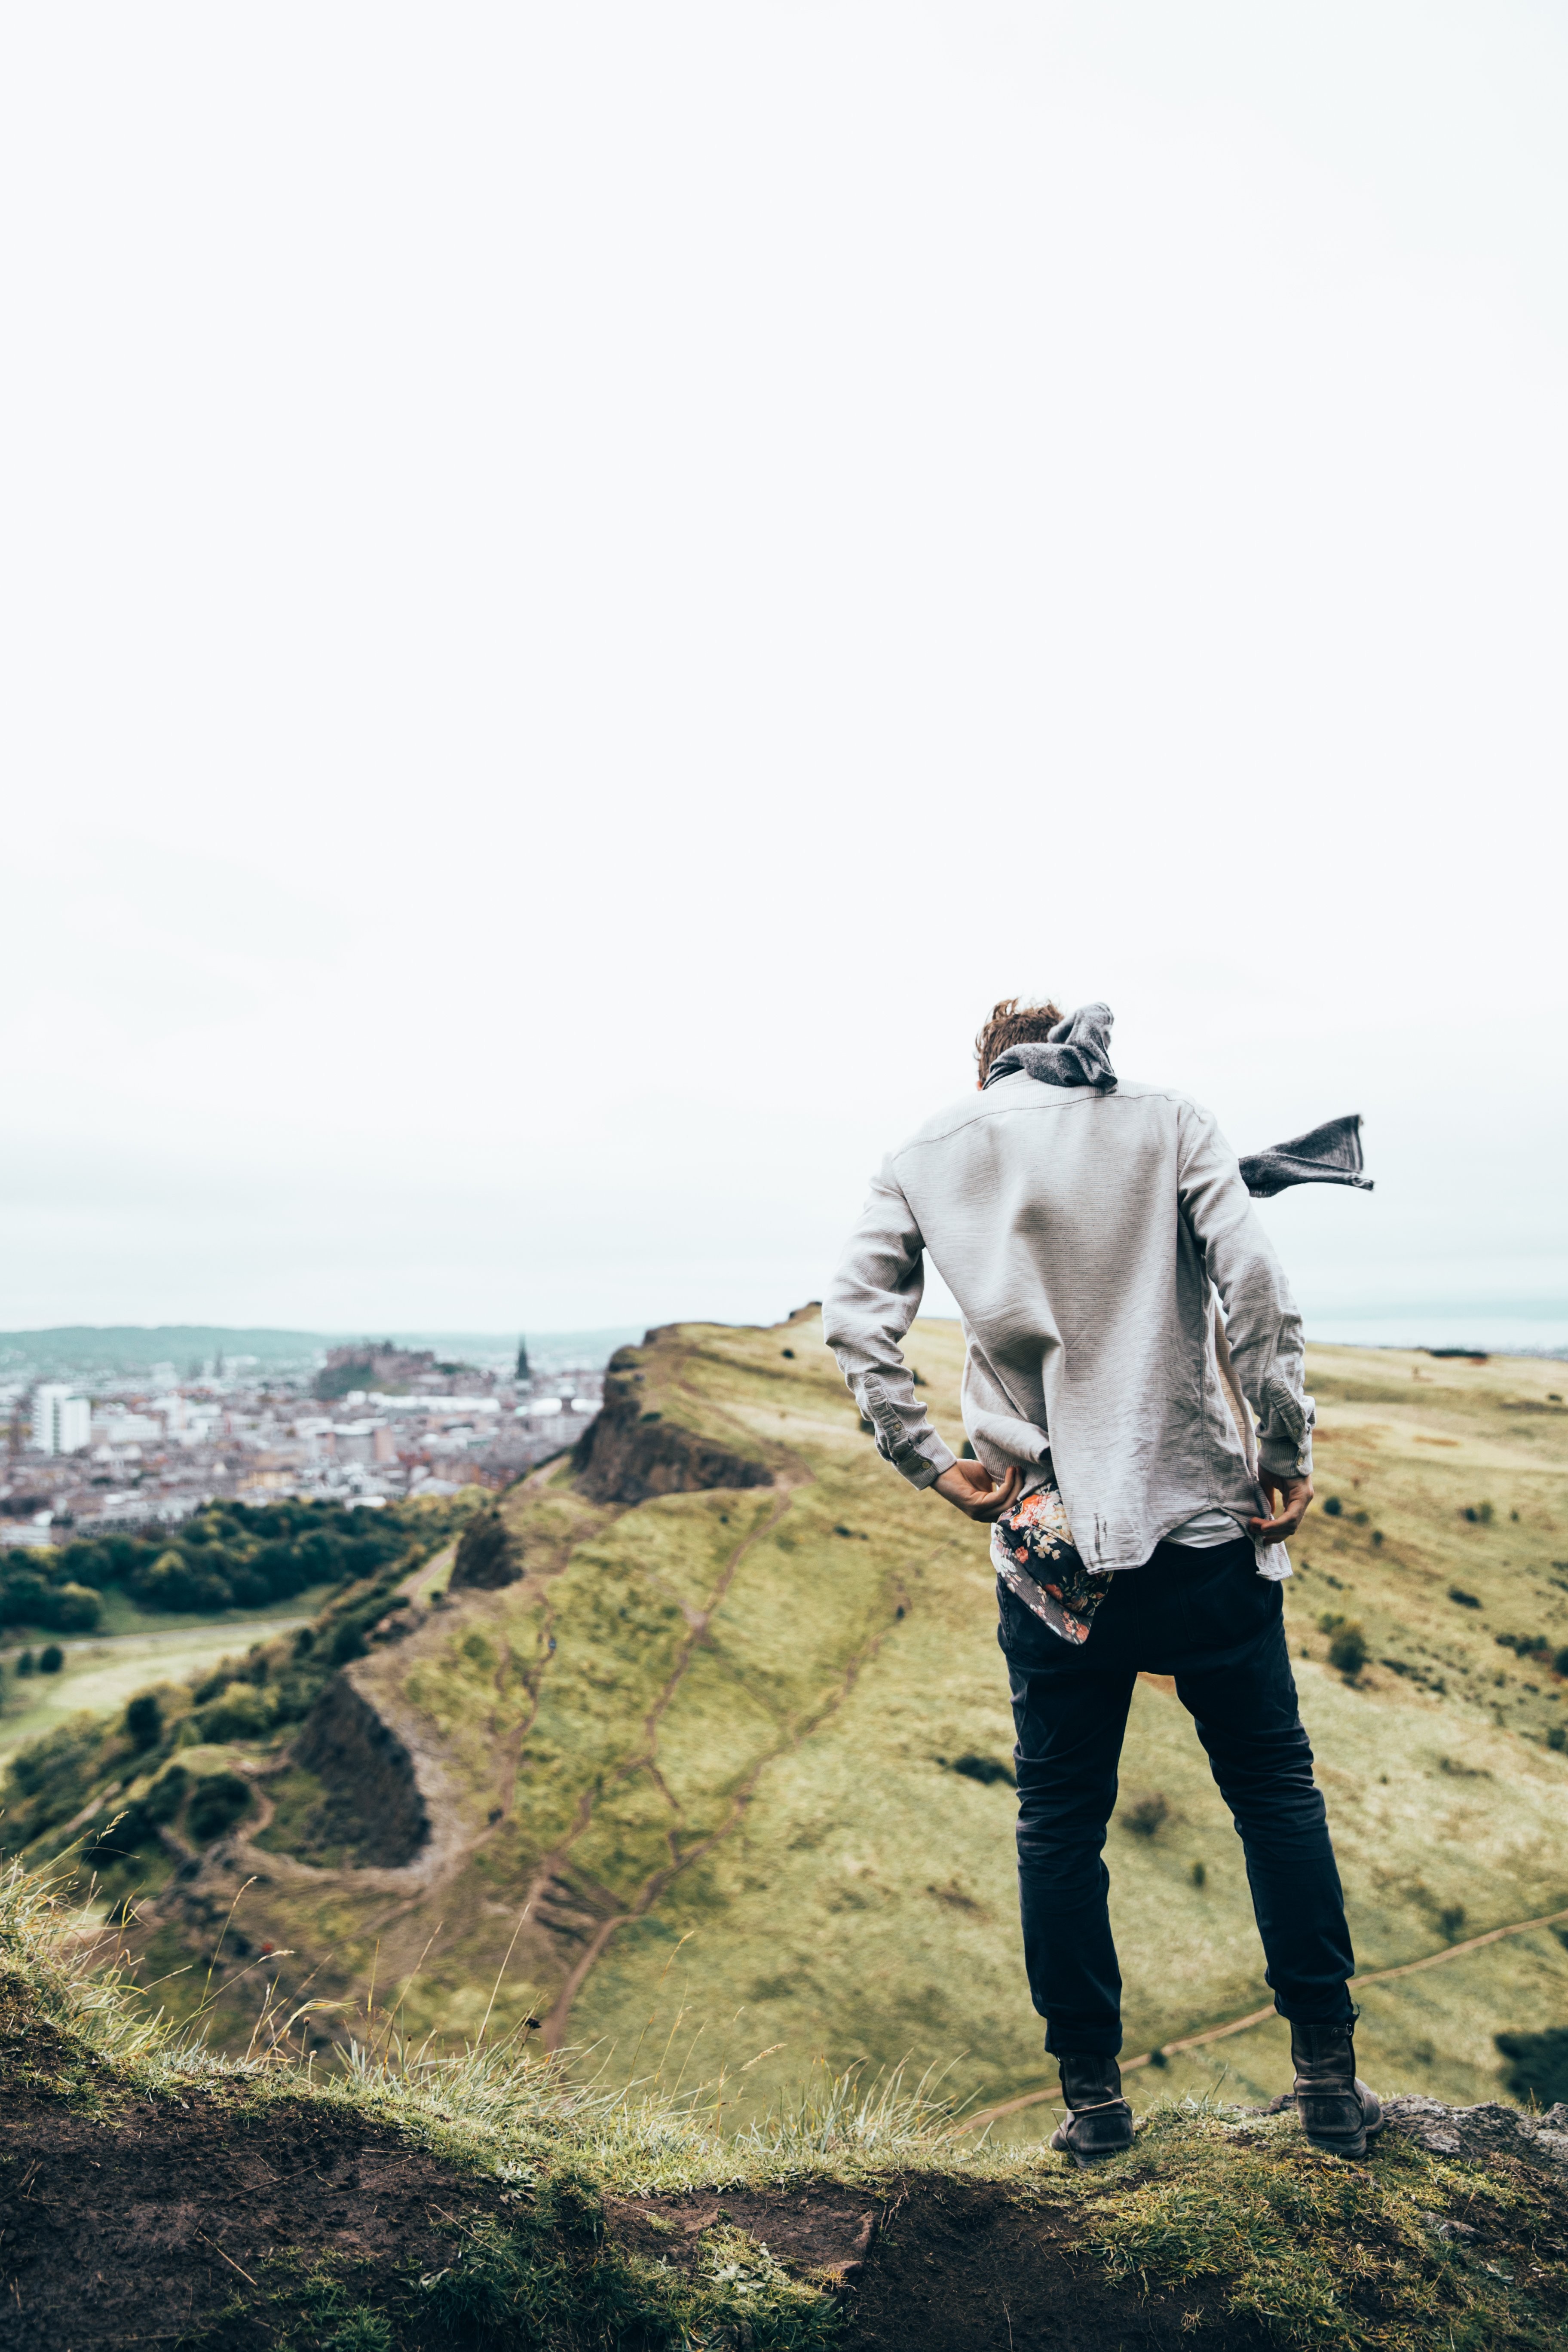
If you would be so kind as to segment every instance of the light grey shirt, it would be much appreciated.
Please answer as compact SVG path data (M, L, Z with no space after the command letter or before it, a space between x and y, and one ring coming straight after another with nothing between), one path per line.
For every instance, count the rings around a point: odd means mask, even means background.
M996 1475L1019 1464L1026 1490L1054 1475L1082 1559L1098 1570L1138 1567L1184 1522L1217 1508L1245 1525L1267 1511L1248 1455L1277 1476L1310 1475L1313 1405L1304 1388L1303 1328L1279 1262L1255 1214L1234 1153L1209 1114L1173 1090L1123 1081L1112 1090L1046 1085L1020 1072L935 1115L885 1161L826 1296L824 1331L883 1454L916 1486L929 1486L955 1458L930 1422L900 1349L921 1297L927 1250L959 1306L967 1346L962 1413L976 1457ZM1280 1546L1263 1555L1268 1573L1289 1573ZM1258 1415L1255 1439L1237 1389Z

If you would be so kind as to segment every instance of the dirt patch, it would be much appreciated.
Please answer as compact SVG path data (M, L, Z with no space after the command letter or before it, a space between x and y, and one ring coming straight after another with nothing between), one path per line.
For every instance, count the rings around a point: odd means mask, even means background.
M1077 2177L1052 2172L999 2183L916 2170L864 2188L825 2183L599 2201L590 2184L566 2170L499 2177L453 2162L346 2102L320 2095L126 2095L90 2051L51 2025L19 1979L0 1978L0 2336L16 2352L72 2352L177 2343L194 2352L274 2352L280 2340L322 2347L385 2345L407 2352L472 2344L488 2276L505 2289L505 2315L522 2308L513 2291L571 2294L531 2340L636 2345L651 2339L638 2315L654 2273L605 2262L605 2241L696 2278L718 2232L739 2230L839 2302L838 2352L1258 2352L1268 2340L1258 2323L1225 2309L1224 2289L1141 2292L1081 2241L1086 2217ZM1406 2099L1394 2126L1447 2155L1478 2154L1508 2183L1530 2187L1529 2222L1470 2199L1460 2215L1421 2216L1458 2261L1502 2278L1562 2253L1567 2112L1535 2118L1497 2106L1458 2111ZM621 2303L592 2302L592 2289L607 2277ZM1122 2191L1152 2175L1118 2173Z
M630 2251L690 2270L700 2258L701 2235L712 2228L728 2226L742 2230L795 2271L837 2284L860 2277L875 2240L883 2200L874 2194L816 2184L806 2189L772 2193L715 2191L685 2198L605 2200L605 2216L613 2236Z
M334 2278L340 2301L390 2308L415 2293L417 2273L451 2260L454 2242L444 2218L499 2210L502 2186L463 2176L351 2110L303 2102L233 2112L207 2101L135 2099L110 2123L58 2107L7 2114L0 2138L0 2289L5 2305L4 2339L18 2352L51 2352L203 2339L244 2352L268 2347L310 2293L310 2279Z
M80 2081L91 2064L47 2034L18 2074L15 2041L0 2135L0 2286L5 2343L22 2352L180 2343L216 2352L267 2352L291 2328L299 2340L337 2342L336 2325L353 2308L384 2313L399 2346L432 2342L419 2277L454 2261L458 2239L482 2215L514 2223L519 2201L503 2182L458 2170L353 2108L306 2098L242 2107L205 2097L133 2097L105 2116L63 2102L40 2078ZM1071 2214L994 2185L913 2175L873 2193L826 2184L763 2193L717 2191L680 2198L605 2200L607 2233L625 2249L693 2272L710 2230L735 2227L765 2244L778 2260L841 2296L843 2352L1131 2352L1135 2346L1250 2352L1256 2335L1191 2298L1144 2300L1074 2246Z
M1070 2211L1002 2186L923 2174L900 2177L875 2194L823 2185L773 2193L716 2192L690 2198L609 2201L605 2211L616 2238L637 2252L688 2268L697 2263L704 2231L727 2224L743 2230L794 2269L841 2290L844 2318L839 2352L1134 2352L1134 2347L1198 2347L1198 2352L1252 2352L1266 2340L1258 2330L1195 2295L1143 2298L1135 2287L1112 2280L1097 2256L1073 2245L1082 2225Z
M1073 2216L992 2184L917 2175L899 2184L882 2203L865 2267L847 2288L843 2352L1134 2352L1134 2347L1198 2347L1200 2352L1250 2352L1264 2341L1257 2330L1194 2296L1143 2297L1135 2287L1110 2278L1096 2253L1073 2248L1081 2225Z

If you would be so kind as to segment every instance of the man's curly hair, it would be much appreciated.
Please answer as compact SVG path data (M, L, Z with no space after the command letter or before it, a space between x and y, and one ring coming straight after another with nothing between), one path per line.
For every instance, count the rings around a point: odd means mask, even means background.
M980 1080L983 1085L995 1058L1016 1045L1027 1042L1047 1042L1050 1031L1064 1016L1050 1000L1030 1003L1013 998L998 1002L975 1038L975 1051Z

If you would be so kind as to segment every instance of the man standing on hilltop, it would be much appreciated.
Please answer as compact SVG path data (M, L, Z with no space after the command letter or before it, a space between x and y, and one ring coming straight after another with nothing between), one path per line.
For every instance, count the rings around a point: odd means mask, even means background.
M1173 1675L1240 1834L1275 2006L1289 2021L1301 2124L1315 2145L1357 2158L1383 2120L1378 2099L1355 2076L1349 1979L1354 1966L1335 1861L1289 1661L1282 1612L1285 1548L1310 1503L1312 1402L1305 1391L1302 1325L1237 1160L1211 1116L1173 1089L1118 1081L1109 1058L1110 1009L1092 1003L1071 1015L1005 1000L977 1037L978 1094L937 1114L885 1162L826 1297L825 1334L885 1457L914 1485L989 1525L1016 1736L1019 1874L1026 1971L1068 2112L1051 2144L1087 2159L1130 2147L1133 2122L1120 2084L1121 1978L1109 1919L1104 1846L1129 1706L1139 1670ZM962 1410L974 1460L956 1460L930 1423L899 1346L919 1309L927 1250L961 1308L967 1345ZM1301 1179L1275 1153L1258 1191ZM1341 1153L1331 1180L1356 1182Z

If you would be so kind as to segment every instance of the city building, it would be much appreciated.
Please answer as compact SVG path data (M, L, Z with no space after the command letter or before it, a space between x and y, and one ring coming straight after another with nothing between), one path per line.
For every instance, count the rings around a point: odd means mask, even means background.
M70 1454L86 1449L90 1441L91 1408L89 1399L74 1393L68 1382L41 1382L34 1391L31 1442L34 1449L47 1454Z
M319 1364L268 1371L240 1360L226 1360L219 1391L216 1375L180 1380L170 1364L131 1375L113 1368L65 1380L51 1362L28 1366L0 1386L0 1416L15 1425L10 1455L0 1450L0 1544L48 1549L85 1537L174 1528L215 1498L268 1501L291 1496L358 1508L416 1492L440 1493L472 1485L500 1491L542 1461L569 1450L603 1400L603 1368L563 1361L520 1382L506 1370L447 1363L428 1353L371 1345L343 1351L339 1378L357 1383L327 1399L312 1393ZM403 1374L397 1389L374 1386L375 1374ZM24 1450L31 1400L33 1446Z

